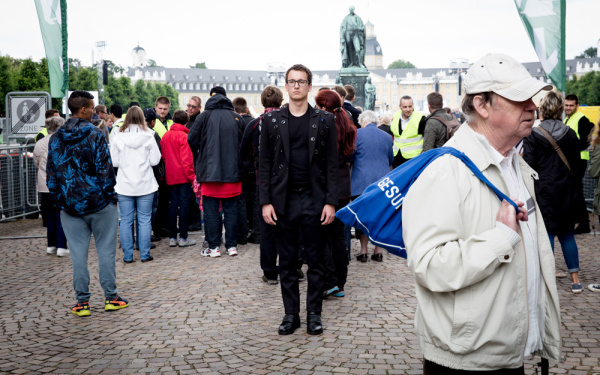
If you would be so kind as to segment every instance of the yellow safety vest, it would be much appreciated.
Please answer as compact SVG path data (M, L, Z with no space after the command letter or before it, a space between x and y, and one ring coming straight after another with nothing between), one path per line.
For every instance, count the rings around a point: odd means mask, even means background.
M412 114L401 135L400 134L400 122L402 111L400 110L394 114L391 126L391 130L394 137L393 151L395 157L400 150L403 158L408 159L414 158L422 152L423 144L423 135L418 133L419 124L423 115L415 111Z
M163 136L174 122L170 119L166 121L166 128L165 126L161 121L158 117L155 121L155 124L153 130L158 134L161 139Z
M39 135L43 135L43 137L48 136L48 133L47 128L43 127L37 135L35 136L34 141L37 142L38 140Z
M579 112L576 112L566 119L565 117L565 124L574 130L577 135L580 140L581 138L578 131L578 127L580 119L585 116L584 114ZM581 159L584 160L589 160L589 151L587 150L583 150L585 151L581 151Z

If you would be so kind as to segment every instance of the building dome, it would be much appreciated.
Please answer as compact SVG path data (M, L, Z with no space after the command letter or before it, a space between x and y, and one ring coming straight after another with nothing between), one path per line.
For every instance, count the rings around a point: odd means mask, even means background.
M383 69L382 63L382 59L383 55L381 46L377 40L374 30L374 25L368 21L365 25L366 36L365 55L365 64L369 70L376 69Z
M132 67L137 68L145 67L146 65L146 53L144 49L138 45L134 48L133 48L131 53L132 61Z

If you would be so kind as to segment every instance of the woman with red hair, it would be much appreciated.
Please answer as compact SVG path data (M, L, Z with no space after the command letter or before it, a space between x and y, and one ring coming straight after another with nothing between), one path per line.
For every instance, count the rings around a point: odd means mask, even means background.
M315 98L317 108L330 112L335 115L337 131L339 168L338 177L338 203L336 207L336 211L345 206L349 203L351 194L350 173L350 157L353 153L355 148L356 130L346 112L342 107L342 100L336 92L329 90L320 90ZM349 258L349 250L347 246L345 226L337 217L332 224L327 227L328 245L328 252L326 256L326 278L324 292L325 297L332 295L338 297L345 296L344 287L346 282Z

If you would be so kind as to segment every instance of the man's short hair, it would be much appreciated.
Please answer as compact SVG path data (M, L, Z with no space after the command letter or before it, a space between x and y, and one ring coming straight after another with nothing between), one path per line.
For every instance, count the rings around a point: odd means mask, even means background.
M473 94L466 94L463 98L461 106L462 111L465 116L467 123L474 123L475 119L475 115L476 111L474 106L473 101L476 96L481 96L484 103L492 104L493 96L496 95L492 92L483 92L485 93Z
M343 100L347 95L347 93L343 86L337 86L337 85L333 87L332 90L337 92L342 98Z
M244 114L248 112L247 101L242 97L235 97L232 102L234 109L235 112L239 114Z
M289 72L293 70L306 72L307 76L308 84L312 84L312 73L309 68L301 64L295 64L286 71L285 75L285 79L286 83L287 83Z
M117 104L113 104L110 108L110 113L114 115L117 118L121 118L123 113L123 110L121 106Z
M543 119L547 119L562 120L562 113L564 109L564 102L561 94L554 91L551 91L543 98L539 107L540 114Z
M58 110L54 109L50 109L45 111L45 119L48 119L55 116L55 114L58 114L59 112Z
M261 103L264 108L279 108L283 100L283 94L281 90L277 87L273 85L267 85L263 90L261 94Z
M159 104L169 105L170 107L171 103L170 101L167 97L163 96L161 96L157 98L155 102L155 106Z
M182 110L176 110L173 115L173 121L178 124L185 125L189 122L189 116L186 111Z
M61 117L53 116L51 117L46 119L45 122L45 126L48 132L48 134L52 134L56 132L60 126L62 126L65 122L65 120Z
M318 91L326 90L330 90L331 89L327 86L324 86L320 88L319 89Z
M201 106L202 105L202 101L200 97L196 96L193 96L189 99L192 100L196 100L198 102L198 106Z
M443 97L440 93L436 92L433 92L427 95L427 101L432 110L435 110L443 108Z
M215 94L220 94L227 97L225 88L220 86L215 86L210 90L209 95L212 96Z
M402 100L409 100L413 101L412 97L407 95L405 95L401 97L400 102L401 104Z
M379 119L377 115L373 111L369 110L365 111L364 111L358 116L358 121L361 126L363 125L367 125L373 123L377 125L379 125Z
M578 96L575 94L570 94L565 97L565 100L574 101L575 101L576 105L580 105L579 104Z
M93 95L86 91L81 90L77 90L72 93L68 100L68 107L73 115L79 114L80 110L84 107L88 107L91 101L92 106L94 97Z
M446 113L451 114L452 114L452 112L451 108L447 107L445 107L443 108Z
M97 105L95 108L95 113L97 114L106 112L106 106L102 105Z
M354 100L355 96L355 88L351 85L344 85L343 87L346 91L347 92L346 99L350 101Z
M129 107L136 106L140 107L139 102L135 101L132 101L129 103Z

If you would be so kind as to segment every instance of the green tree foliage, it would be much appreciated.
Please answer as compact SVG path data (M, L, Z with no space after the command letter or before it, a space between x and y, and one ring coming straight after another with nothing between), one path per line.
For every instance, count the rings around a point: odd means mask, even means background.
M388 69L393 69L412 68L417 68L411 62L400 59L391 63L388 67Z
M597 47L589 47L579 55L578 55L574 58L592 58L597 57Z
M14 90L13 70L11 58L7 56L0 56L0 117L5 117L5 109L6 105L5 100L6 94Z
M158 65L156 61L153 59L149 59L148 61L147 59L147 63L146 66L149 67L163 67L159 65Z
M207 69L205 62L199 62L194 65L190 66L190 68L203 69Z
M596 106L600 105L600 72L590 72L580 77L576 77L566 82L566 94L576 94L579 98L579 103L592 106Z
M43 90L48 79L47 77L43 77L41 73L40 63L33 62L30 58L23 60L23 61L19 68L17 77L16 78L16 90L21 91L39 91Z

